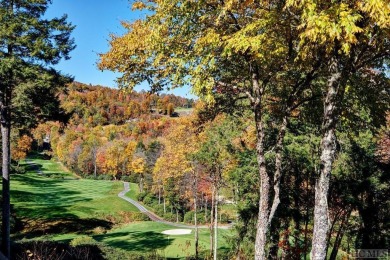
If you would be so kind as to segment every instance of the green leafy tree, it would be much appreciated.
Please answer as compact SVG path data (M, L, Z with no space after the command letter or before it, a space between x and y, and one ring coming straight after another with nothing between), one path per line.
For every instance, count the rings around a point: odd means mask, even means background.
M47 8L51 1L39 0L4 0L0 2L0 102L2 145L3 203L2 226L2 249L4 254L8 257L10 256L10 227L9 223L10 209L9 185L10 161L10 134L12 118L12 103L14 98L20 87L28 85L30 86L50 86L54 80L59 75L52 69L48 68L48 65L57 63L63 58L67 59L70 52L75 46L69 35L74 27L66 21L67 17L56 18L49 20L42 18Z
M231 119L221 116L218 117L205 128L203 139L204 139L201 144L199 150L194 153L195 160L203 166L205 172L209 175L207 180L211 183L212 189L212 203L210 225L211 229L210 236L210 243L213 257L217 260L217 243L218 221L218 198L220 189L226 182L228 172L235 167L235 159L232 155L231 150L231 145L230 141L236 133L232 127L233 123Z
M121 37L113 36L111 42L111 51L101 55L100 68L114 70L124 74L119 79L119 84L123 87L133 87L143 81L148 81L153 91L168 86L191 85L194 92L210 103L215 103L215 93L222 92L237 99L248 98L256 128L258 173L260 178L259 183L260 196L256 243L256 259L264 259L266 246L268 229L279 202L280 156L276 164L274 201L270 204L271 190L271 176L266 167L264 135L264 116L267 110L267 99L277 92L270 92L274 88L285 88L286 98L279 99L280 107L285 111L283 120L279 120L282 125L277 149L280 153L288 116L293 112L295 106L305 101L296 98L303 96L305 90L313 80L321 62L316 54L302 58L297 55L299 38L296 14L291 9L285 8L285 1L208 1L198 2L182 1L161 1L157 2L141 1L134 4L134 8L149 8L154 13L145 19L130 23L123 23L128 33Z
M328 193L332 166L336 156L337 141L336 132L338 121L342 113L345 94L352 77L358 73L372 74L373 70L381 71L390 55L389 48L390 6L388 1L374 0L363 1L359 0L349 1L340 1L323 3L316 0L303 1L289 0L287 7L301 11L300 20L300 42L301 56L305 56L311 53L321 53L327 62L324 77L326 85L324 90L326 94L323 103L322 131L320 172L316 186L313 236L311 258L315 260L326 258L327 236L329 231L328 206Z

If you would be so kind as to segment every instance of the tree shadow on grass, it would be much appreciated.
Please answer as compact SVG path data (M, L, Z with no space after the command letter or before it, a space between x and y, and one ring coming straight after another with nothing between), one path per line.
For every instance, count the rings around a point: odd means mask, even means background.
M99 235L94 236L94 239L100 242L103 242L109 246L121 249L128 251L141 252L145 253L153 251L159 249L164 249L172 243L172 239L170 240L164 235L160 233L152 231L144 231L146 232L138 231L133 232L116 232Z
M28 172L34 171L38 173L38 172L42 171L43 168L42 165L35 163L23 163L25 164L20 164L20 167L24 167L25 171Z
M39 153L33 152L34 153L30 153L28 156L29 159L35 159L46 160L50 160L51 158L51 156L47 154L43 153Z
M80 192L71 190L58 183L61 181L48 179L34 178L27 176L19 176L18 180L22 183L28 184L27 187L14 188L11 182L11 193L12 203L15 204L15 209L19 217L24 218L54 218L58 216L63 217L73 216L73 213L69 212L69 206L81 200L86 201L92 200L87 198L80 198Z
M39 237L44 235L63 234L93 234L95 229L98 228L101 230L110 230L114 224L108 221L94 218L82 219L75 217L71 218L67 218L44 220L25 220L23 223L23 228L24 232L14 236L20 239L23 238L30 238Z
M18 181L20 186L14 188L11 182L11 195L16 221L15 232L19 233L17 237L31 238L44 235L73 233L84 234L93 233L94 228L99 228L105 230L111 229L113 223L109 221L95 218L81 219L76 215L72 206L79 202L83 202L83 206L87 202L93 199L82 197L80 192L71 190L71 188L63 185L64 181L60 180L44 178L39 176L23 175L16 175L13 179ZM82 210L86 212L93 212L94 209L84 206Z
M76 180L78 179L66 172L54 171L50 172L49 170L38 163L34 163L30 162L32 163L24 163L20 164L20 167L23 167L25 173L32 173L35 175L41 175L41 176L53 179Z

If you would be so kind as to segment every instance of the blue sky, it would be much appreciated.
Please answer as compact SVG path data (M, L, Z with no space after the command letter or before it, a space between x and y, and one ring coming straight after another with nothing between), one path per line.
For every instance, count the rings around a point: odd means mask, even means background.
M62 71L62 73L74 76L76 81L88 84L116 87L115 78L119 75L109 71L101 71L97 69L98 53L103 53L108 51L109 47L108 40L111 33L122 35L124 31L121 26L120 21L133 21L137 19L145 17L145 13L135 12L131 10L131 1L125 0L53 0L53 4L49 8L46 14L47 17L58 17L64 14L68 14L68 21L77 26L73 33L77 47L71 54L71 59L56 65L57 69ZM193 98L194 96L190 94L188 88L181 88L168 92L183 96ZM144 84L135 88L135 90L147 89L148 85Z

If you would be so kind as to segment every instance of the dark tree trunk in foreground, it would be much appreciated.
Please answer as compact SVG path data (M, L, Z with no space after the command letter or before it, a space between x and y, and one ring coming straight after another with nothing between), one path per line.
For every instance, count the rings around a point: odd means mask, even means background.
M329 228L328 197L329 184L332 170L332 165L334 161L336 152L336 122L337 124L339 98L342 75L337 61L334 57L330 64L330 69L331 75L327 83L327 91L324 106L324 114L322 126L323 135L321 140L320 175L316 182L315 189L314 227L313 232L311 258L313 260L322 260L326 258L327 239Z
M0 40L0 112L2 143L2 192L3 196L2 215L2 246L3 254L9 258L10 254L10 165L11 161L10 152L11 112L16 111L19 105L24 105L24 102L12 102L13 94L21 95L31 101L31 95L38 95L44 90L50 93L51 90L58 89L70 82L71 78L62 76L50 66L57 64L62 58L69 59L69 52L75 48L73 40L69 35L75 27L66 22L66 17L50 19L44 18L45 13L51 1L45 0L30 0L22 1L8 0L0 2L0 29L1 33ZM35 118L36 122L47 117L46 113L37 112L41 107L47 105L48 96L38 102L31 102L38 110L30 111L20 110L23 114L16 123L24 125L25 116ZM31 83L32 93L22 87L26 83ZM51 112L53 107L46 107Z
M10 119L10 112L7 106L2 101L1 108L1 125L2 147L2 251L4 255L8 258L10 258L10 159L10 130L11 126Z

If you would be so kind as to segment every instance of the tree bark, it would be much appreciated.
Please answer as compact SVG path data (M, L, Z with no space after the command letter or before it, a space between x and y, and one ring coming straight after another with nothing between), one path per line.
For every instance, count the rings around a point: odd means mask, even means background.
M286 116L290 113L287 110L285 114L283 117L282 124L280 128L275 149L275 169L273 186L274 192L274 196L268 220L269 224L271 224L271 222L275 214L277 208L280 203L280 181L281 177L282 159L282 154L283 142L285 135L288 122L288 117Z
M338 221L343 217L342 215L343 211L341 208L339 211L334 214L334 217L329 229L327 241L326 256L325 256L327 259L327 255L329 248L329 247L331 243L332 235L336 226L337 221ZM341 214L341 218L340 216Z
M212 192L211 210L210 217L210 254L213 255L214 251L214 234L213 230L214 226L214 221L215 196L215 186L213 183Z
M195 233L195 259L197 260L199 256L199 238L198 231L197 214L197 197L195 194L194 207L194 211L195 209L194 215Z
M214 250L213 257L214 255L214 260L217 260L217 250L218 232L218 188L216 188L215 195L215 203L214 208L215 212L214 217Z
M97 156L97 151L94 150L93 152L94 172L94 179L97 179L97 163L96 159L97 161L96 154ZM95 149L94 147L93 149Z
M206 194L205 201L205 222L209 221L208 220L207 212L208 206L208 201L207 196Z
M1 125L2 147L2 251L5 256L10 260L10 160L11 162L10 153L10 131L11 127L10 118L10 112L8 106L1 104Z
M257 160L259 172L260 182L260 188L259 211L257 223L257 228L255 244L255 260L262 260L266 259L265 246L266 248L266 237L269 225L268 219L269 217L269 202L270 180L266 170L264 150L264 129L262 119L262 111L261 100L263 93L263 89L259 85L258 75L254 73L252 78L252 82L253 92L255 98L252 98L252 103L255 117L256 131L257 142L256 145Z
M198 186L198 177L197 170L195 170L194 175L193 187L194 201L194 216L195 234L195 259L197 260L199 256L199 252L198 254L199 248L199 243L198 232L197 213L198 195L197 196Z
M158 183L158 196L159 206L161 203L161 186L159 182Z
M278 258L278 253L280 250L279 245L280 237L281 231L280 233L281 227L281 220L282 219L278 218L274 221L273 225L270 226L270 247L268 257L268 259L272 260L276 260L280 258Z
M143 177L141 174L139 183L139 187L141 194L143 191Z
M165 215L166 213L166 206L165 191L164 186L162 186L163 192L163 209Z
M344 235L345 229L347 228L347 224L352 211L351 210L347 210L349 211L344 215L338 231L335 240L334 245L332 249L331 254L329 258L331 260L336 260L337 254L338 254L338 250L341 244L342 239Z
M330 69L331 75L327 83L327 91L324 106L324 113L322 125L322 130L323 134L321 142L320 171L320 175L315 184L315 197L314 222L311 257L312 260L323 260L326 256L326 249L327 237L329 229L328 202L328 194L330 178L332 170L332 165L334 161L336 152L336 125L338 114L338 108L340 89L342 75L336 58L333 58L330 63Z

